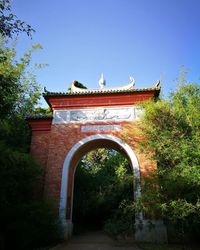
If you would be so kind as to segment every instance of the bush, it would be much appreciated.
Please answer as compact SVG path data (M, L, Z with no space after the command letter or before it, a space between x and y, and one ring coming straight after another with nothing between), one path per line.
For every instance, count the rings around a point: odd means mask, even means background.
M145 139L140 143L142 151L152 160L155 160L157 164L157 169L151 173L153 178L142 178L142 195L138 201L138 208L143 211L147 218L155 219L159 217L164 219L172 224L176 230L176 236L180 241L180 238L187 240L189 238L199 240L200 230L200 204L199 200L200 180L200 146L199 142L200 134L200 86L191 82L190 84L181 84L171 95L168 99L155 102L149 102L145 104L145 111L140 123L140 135Z
M43 201L41 194L37 193L42 190L40 182L42 171L41 167L37 165L35 161L27 154L19 152L9 148L2 142L0 142L0 222L1 220L0 229L0 243L1 249L30 249L55 243L59 238L61 234L59 221L57 219L56 209L54 207L50 202Z
M119 209L116 209L113 215L110 219L106 221L104 227L104 231L110 235L115 238L126 238L130 236L133 236L134 232L135 218L135 211L133 203L125 200L121 202L118 208Z
M5 241L6 245L5 249L24 249L24 250L37 248L46 246L50 246L57 243L61 240L61 235L62 235L60 223L57 215L53 206L50 202L44 201L34 202L27 205L25 204L16 206L14 212L7 222L7 226L5 230Z

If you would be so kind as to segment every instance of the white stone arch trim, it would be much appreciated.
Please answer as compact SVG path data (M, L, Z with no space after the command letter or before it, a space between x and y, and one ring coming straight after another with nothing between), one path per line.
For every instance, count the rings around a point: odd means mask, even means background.
M61 221L65 226L66 222L66 217L67 199L68 177L71 161L75 153L78 150L85 144L92 141L99 140L109 140L114 142L120 146L125 152L129 158L133 172L135 180L136 178L135 184L136 182L134 189L134 198L136 199L140 197L141 196L140 179L140 175L139 164L136 156L134 152L128 144L127 144L119 138L115 136L106 134L99 134L95 135L89 136L81 140L73 146L66 156L63 166L62 175L61 186L60 199L59 212L59 216Z

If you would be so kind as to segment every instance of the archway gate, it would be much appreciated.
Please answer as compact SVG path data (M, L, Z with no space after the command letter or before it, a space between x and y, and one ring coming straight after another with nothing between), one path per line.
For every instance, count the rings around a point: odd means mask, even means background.
M59 215L65 229L66 237L69 237L72 231L72 214L74 174L78 163L82 156L91 150L101 147L109 147L117 150L124 154L128 159L133 170L134 177L138 179L146 174L153 168L155 168L155 164L147 159L144 154L141 154L138 149L138 145L139 137L133 138L130 142L125 143L122 138L123 127L130 123L136 127L140 116L143 111L139 104L144 101L157 98L160 91L160 85L158 84L149 88L136 89L130 84L121 88L107 89L106 88L89 90L76 87L76 82L72 82L72 90L64 93L50 92L46 91L42 94L53 112L53 117L42 116L34 117L29 117L28 121L32 130L31 153L44 168L44 176L43 183L45 196L52 198L56 201L59 207ZM151 241L157 238L158 231L150 232L147 228L142 214L136 214L136 224L143 222L144 225L142 230L137 230L135 236L136 240ZM165 241L166 236L162 223L158 222L159 240ZM140 195L140 187L138 183L134 188L134 195L136 199ZM161 238L161 229L164 232Z

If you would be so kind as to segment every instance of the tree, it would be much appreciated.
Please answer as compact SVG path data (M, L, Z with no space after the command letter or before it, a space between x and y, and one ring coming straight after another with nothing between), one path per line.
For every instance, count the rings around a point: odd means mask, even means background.
M18 147L18 149L27 150L29 139L29 135L30 133L25 118L26 116L34 111L35 107L38 103L39 99L41 95L41 88L38 84L34 73L34 69L29 67L31 60L32 52L42 47L39 45L35 45L26 53L18 60L15 59L16 53L14 45L10 47L6 46L6 41L3 39L1 42L0 47L2 58L0 62L0 129L0 138L7 141L5 142L12 147ZM37 68L42 66L38 65Z
M1 54L0 67L0 219L1 223L0 228L0 249L31 249L53 243L61 236L56 210L54 206L48 202L43 200L43 196L41 190L41 180L43 172L41 167L31 158L28 152L29 145L30 133L28 126L25 120L26 116L34 111L35 107L38 103L41 93L41 89L36 80L34 73L30 68L31 57L32 53L35 49L40 48L40 46L35 46L21 57L20 59L16 60L16 52L14 47L8 47L7 43L3 40L0 47ZM12 234L12 240L9 239Z
M33 52L38 49L42 48L40 44L33 45L31 49L27 52L17 61L16 58L16 51L14 45L10 47L7 46L7 42L5 39L1 39L0 46L0 82L0 116L1 118L8 117L12 114L16 113L21 113L26 114L33 111L34 104L36 105L41 94L41 88L37 83L36 78L34 74L34 70L41 67L43 65L35 65L35 68L29 68Z
M124 223L127 217L127 214L124 209L124 204L127 204L133 200L133 176L127 159L117 152L110 149L100 148L100 149L92 151L85 155L78 165L75 176L74 196L73 219L75 223L75 230L77 224L81 224L81 222L88 225L88 221L92 221L97 226L103 227L107 232L115 236L123 234L133 233L133 228L130 227L134 225L134 212L130 213L132 219L128 221L128 225Z
M42 46L36 44L26 53L20 58L16 60L16 51L14 45L9 46L7 41L11 42L14 36L24 31L29 37L33 31L31 26L18 19L16 15L12 13L10 2L9 0L0 0L0 222L0 249L4 250L15 249L34 249L55 243L61 236L60 225L57 216L57 210L52 202L44 200L41 190L41 180L43 172L41 167L31 158L28 152L30 136L30 131L26 122L25 117L34 111L41 95L41 89L37 82L34 72L34 69L30 67L32 52ZM37 65L36 68L39 68L43 65ZM47 112L41 109L40 112ZM38 109L34 112L38 113Z
M140 133L145 139L141 144L142 150L154 160L157 162L157 170L151 174L153 178L144 179L142 196L140 201L138 201L139 209L143 209L147 217L152 218L162 217L168 221L174 222L182 236L186 233L195 236L199 233L200 219L200 203L199 199L200 181L200 145L199 141L200 137L200 86L193 83L187 84L184 82L165 100L160 100L156 102L149 102L144 105L145 109L144 115L140 123Z
M24 32L29 36L31 36L32 32L34 32L34 30L30 25L19 19L18 18L15 14L12 13L11 5L10 4L10 0L0 0L0 33L3 37L12 38L14 34L20 34L18 33Z

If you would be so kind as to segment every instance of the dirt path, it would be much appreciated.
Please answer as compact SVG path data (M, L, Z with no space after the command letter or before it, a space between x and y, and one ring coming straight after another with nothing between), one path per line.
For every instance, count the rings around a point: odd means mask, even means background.
M68 242L64 244L63 244L50 249L52 250L141 250L133 241L124 243L125 242L119 242L112 239L107 236L107 235L100 231L96 232L90 232L83 234L79 236L73 236L71 240Z

